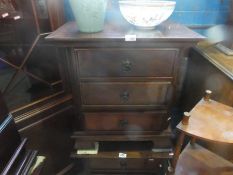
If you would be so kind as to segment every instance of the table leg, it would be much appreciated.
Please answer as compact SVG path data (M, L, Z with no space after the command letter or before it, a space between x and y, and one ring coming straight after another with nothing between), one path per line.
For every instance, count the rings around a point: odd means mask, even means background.
M185 135L182 131L179 136L178 141L176 145L176 146L173 159L172 162L172 167L175 172L175 170L177 162L178 159L181 152L182 147Z
M196 142L196 138L194 137L192 137L191 140L190 144L193 146Z

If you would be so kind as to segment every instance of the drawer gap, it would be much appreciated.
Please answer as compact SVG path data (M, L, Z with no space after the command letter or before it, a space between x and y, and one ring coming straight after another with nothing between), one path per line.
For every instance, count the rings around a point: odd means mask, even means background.
M117 142L105 141L103 142L99 142L100 146L99 152L100 151L120 151L138 151L136 150L142 151L151 150L153 147L153 142L151 141L119 141Z
M169 153L173 153L171 148L157 149L159 151L153 151L154 147L152 146L154 146L152 141L117 141L119 142L113 141L102 141L97 143L99 143L99 145L98 154L77 154L77 148L73 148L75 149L71 155L72 158L85 158L83 159L89 158L100 159L104 158L109 159L119 159L119 153L123 153L127 154L127 159L131 159L146 158L150 159L151 158L159 158L163 159L172 158L172 155Z

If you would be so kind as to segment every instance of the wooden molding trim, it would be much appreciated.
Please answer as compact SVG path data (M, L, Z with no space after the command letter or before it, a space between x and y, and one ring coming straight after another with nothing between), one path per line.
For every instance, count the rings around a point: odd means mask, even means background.
M72 107L72 96L69 94L61 93L57 93L52 96L44 98L44 99L38 101L37 103L31 104L22 108L19 110L12 112L12 114L15 120L15 122L19 130L21 130L24 128L44 119L53 114L58 113L64 109Z
M25 124L25 126L19 125L18 124L19 128L19 131L18 129L19 133L20 133L28 129L30 129L30 128L40 124L41 123L60 114L73 108L73 106L69 106L67 107L62 109L56 112L49 115L50 114L45 115L44 114L42 118L40 115L40 118L32 122L31 121Z
M72 99L73 98L69 95L66 96L56 101L48 103L44 105L27 112L19 116L15 117L15 122L18 123L24 121L22 120L26 120L36 115L43 113L45 111L55 107L68 101Z
M9 112L12 113L13 116L17 116L21 114L26 112L27 111L31 110L37 106L44 104L50 100L53 100L51 99L61 96L59 95L64 95L64 91L60 91L60 92L54 94L40 99L31 103L21 107L11 111Z

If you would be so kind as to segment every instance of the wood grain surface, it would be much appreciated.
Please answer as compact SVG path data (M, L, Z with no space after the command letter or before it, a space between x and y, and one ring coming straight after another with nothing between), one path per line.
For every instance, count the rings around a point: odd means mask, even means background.
M181 155L176 168L176 172L175 175L226 175L232 175L233 173L233 164L230 162L200 146L198 145L193 146L189 145L184 149L184 150Z
M196 137L198 137L205 140L213 141L227 143L233 143L233 108L223 104L217 102L212 100L211 101L207 101L201 100L193 109L191 112L191 116L189 120L189 124L184 126L181 122L177 127L177 128L189 135Z

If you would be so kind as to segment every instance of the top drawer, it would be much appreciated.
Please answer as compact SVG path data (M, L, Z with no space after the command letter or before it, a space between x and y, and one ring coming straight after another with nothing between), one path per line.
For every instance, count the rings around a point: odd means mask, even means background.
M76 50L77 55L79 62L79 69L81 77L172 77L173 75L174 65L178 50L174 49L82 49L80 50Z

